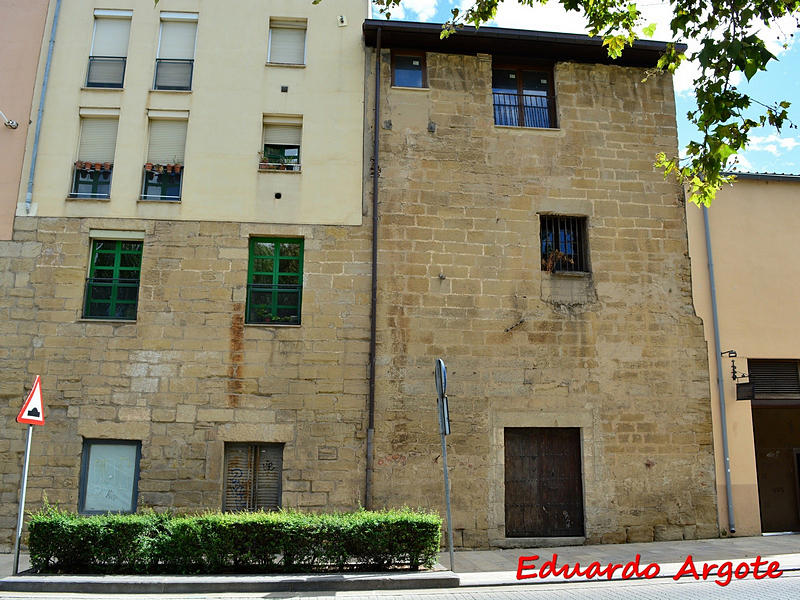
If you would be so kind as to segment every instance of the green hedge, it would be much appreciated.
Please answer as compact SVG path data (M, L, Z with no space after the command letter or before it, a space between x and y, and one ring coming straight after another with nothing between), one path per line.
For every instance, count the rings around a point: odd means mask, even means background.
M309 514L291 511L240 513L211 513L188 516L178 516L153 512L130 515L81 516L47 507L32 515L29 525L29 546L32 567L39 572L136 574L157 573L183 574L297 572L343 570L385 570L400 567L433 567L439 550L442 520L438 515L408 510L364 511L342 514Z

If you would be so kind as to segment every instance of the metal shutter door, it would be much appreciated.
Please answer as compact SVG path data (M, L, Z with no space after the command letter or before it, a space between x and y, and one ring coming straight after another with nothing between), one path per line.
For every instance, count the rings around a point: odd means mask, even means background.
M114 162L115 143L117 134L118 119L97 119L81 119L81 132L78 158L82 161L93 162Z
M228 444L225 448L225 484L223 500L223 511L243 511L252 509L251 501L253 489L253 455L254 447L249 444Z
M95 18L95 27L92 56L119 57L126 57L128 44L131 19L99 18Z
M270 444L258 446L258 459L256 471L256 483L255 504L254 508L267 510L276 509L281 506L281 481L283 444Z
M161 26L161 39L158 57L165 59L194 59L195 41L197 22L166 21L162 21Z
M756 399L800 399L800 378L798 374L798 361L792 360L778 360L748 359L749 380L753 387L753 391Z
M186 137L187 121L175 120L150 120L150 136L148 154L148 161L157 164L183 164Z
M299 146L301 142L301 134L302 130L300 126L288 125L264 124L264 135L263 140L264 144L292 145Z
M303 28L279 26L271 26L270 31L270 49L268 61L273 63L292 64L304 64L305 60L305 36L306 30Z

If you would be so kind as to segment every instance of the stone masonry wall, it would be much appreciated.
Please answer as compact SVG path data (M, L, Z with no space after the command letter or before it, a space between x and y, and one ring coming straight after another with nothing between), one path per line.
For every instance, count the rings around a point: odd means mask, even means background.
M221 507L224 442L284 442L283 506L313 510L352 509L363 503L370 277L370 227L290 226L228 223L36 218L16 217L14 241L0 243L0 403L3 407L0 434L0 546L9 547L14 531L26 427L13 422L36 373L42 376L46 423L34 432L27 509L36 510L44 497L66 509L76 510L83 437L142 440L138 508L192 510ZM248 258L248 238L253 235L305 237L303 313L300 328L243 325ZM80 319L91 245L89 229L145 231L138 315L136 323L90 321Z
M643 69L564 63L554 65L559 129L495 128L492 109L491 57L427 53L429 90L391 89L388 52L382 58L378 355L375 502L443 507L442 473L433 381L433 361L441 356L448 366L452 435L448 438L456 544L475 547L504 542L504 427L579 427L581 431L586 541L619 542L718 536L714 482L707 360L701 320L693 312L682 192L652 166L656 152L676 153L677 141L671 78L656 76L643 84ZM539 213L587 216L591 276L565 276L540 270Z

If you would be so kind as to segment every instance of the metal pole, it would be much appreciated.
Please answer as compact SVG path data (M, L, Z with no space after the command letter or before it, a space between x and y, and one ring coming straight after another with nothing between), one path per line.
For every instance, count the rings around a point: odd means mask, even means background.
M453 532L452 527L450 491L447 458L446 438L445 429L443 421L444 415L444 409L440 406L439 414L440 416L440 426L444 476L444 481L446 505L446 510L449 550L450 570L454 571ZM438 403L441 405L443 401L439 399Z
M725 477L729 530L731 534L735 533L734 505L731 484L731 473L729 448L727 430L725 395L722 368L721 350L714 269L708 212L707 206L702 208L703 213L707 258L709 274L711 301L714 335L714 345L716 358L717 376L720 415L720 425L722 436L725 473Z
M19 509L16 534L15 543L14 554L13 575L17 575L19 570L19 564L20 544L23 525L25 500L29 462L33 425L29 424L28 427L25 453L21 484Z

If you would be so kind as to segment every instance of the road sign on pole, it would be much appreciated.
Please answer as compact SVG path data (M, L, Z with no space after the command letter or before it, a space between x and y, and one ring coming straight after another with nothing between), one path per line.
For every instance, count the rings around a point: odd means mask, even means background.
M446 393L447 381L447 374L445 365L442 359L437 359L435 363L435 379L437 395L437 403L442 450L446 509L450 566L450 571L454 570L453 532L452 527L450 491L449 478L447 460L447 455L446 436L450 434L449 407Z
M41 389L41 380L37 374L32 388L19 413L16 420L21 423L28 425L26 444L21 481L20 498L14 552L13 574L17 576L19 569L20 544L23 525L26 490L33 425L44 425L44 410Z

